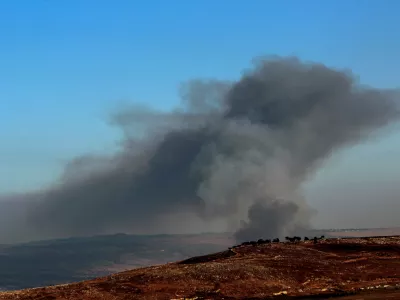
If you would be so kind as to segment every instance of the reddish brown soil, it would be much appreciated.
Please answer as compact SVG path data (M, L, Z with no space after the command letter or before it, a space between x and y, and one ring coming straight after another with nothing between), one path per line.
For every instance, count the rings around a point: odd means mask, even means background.
M326 299L332 296L341 296L345 299L400 299L400 237L382 237L378 238L330 239L314 244L310 242L303 242L296 244L279 243L254 246L245 246L207 256L194 258L176 263L137 269L94 280L59 286L0 293L0 299L105 299L194 299L257 299L281 298L294 299Z

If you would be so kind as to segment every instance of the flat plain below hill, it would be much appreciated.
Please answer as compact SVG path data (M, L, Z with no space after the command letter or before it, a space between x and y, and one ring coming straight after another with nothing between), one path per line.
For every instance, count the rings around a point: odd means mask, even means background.
M312 242L263 244L254 246L243 246L216 253L167 264L131 270L92 280L72 284L0 293L0 299L43 299L65 300L94 299L114 300L119 299L264 299L274 298L295 299L327 299L334 296L344 299L400 299L400 237L333 238L320 241L316 245Z

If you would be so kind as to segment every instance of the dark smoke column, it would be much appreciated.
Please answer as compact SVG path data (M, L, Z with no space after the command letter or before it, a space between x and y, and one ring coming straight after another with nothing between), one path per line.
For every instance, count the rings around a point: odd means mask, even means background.
M255 239L261 237L277 237L307 228L312 210L302 196L301 186L333 152L368 138L371 132L397 120L399 113L394 93L359 86L350 74L331 69L321 64L306 64L295 58L278 58L259 61L236 82L230 83L215 80L206 82L196 81L189 83L183 91L183 106L168 114L142 109L125 110L114 117L114 123L122 127L126 135L121 152L110 158L81 159L78 167L70 166L61 183L46 191L29 215L30 225L45 236L65 236L118 231L155 233L178 228L179 218L174 218L177 211L197 216L204 224L214 220L222 220L234 229L238 240ZM84 167L85 159L89 163Z

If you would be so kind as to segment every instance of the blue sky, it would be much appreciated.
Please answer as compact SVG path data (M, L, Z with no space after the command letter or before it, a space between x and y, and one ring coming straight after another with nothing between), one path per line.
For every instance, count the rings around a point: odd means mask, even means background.
M195 1L171 0L146 1L58 0L18 0L0 2L0 193L26 190L39 187L53 181L67 160L81 153L111 151L117 142L118 131L106 125L107 113L123 102L146 102L161 109L170 109L179 102L177 88L182 81L198 77L237 78L242 70L248 67L253 57L266 54L297 55L304 59L322 62L335 67L350 68L361 77L362 82L381 87L399 87L400 54L400 0L353 1L334 0L278 1L199 0ZM356 154L348 153L347 164L364 164L359 159L361 152L368 156L380 154L386 157L387 167L391 167L390 157L395 157L400 149L400 137L394 134L379 143L360 148Z

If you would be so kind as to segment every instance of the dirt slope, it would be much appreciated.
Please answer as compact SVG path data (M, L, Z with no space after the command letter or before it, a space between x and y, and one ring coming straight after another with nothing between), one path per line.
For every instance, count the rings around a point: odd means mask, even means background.
M332 295L349 295L342 299L400 299L400 237L377 237L375 238L327 239L315 244L311 242L266 244L254 246L244 246L207 256L193 258L185 261L129 271L98 279L67 285L0 293L0 299L122 299L185 299L199 297L196 299L265 299L271 297L297 298L302 295L306 299L313 295L320 295L319 299L325 299ZM350 295L356 293L356 297Z

